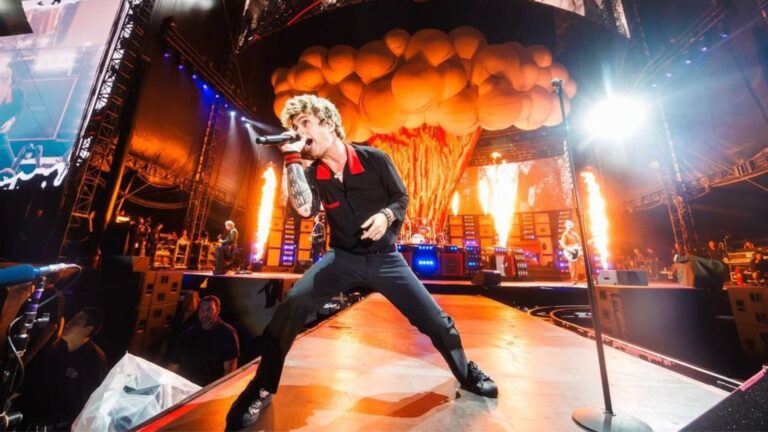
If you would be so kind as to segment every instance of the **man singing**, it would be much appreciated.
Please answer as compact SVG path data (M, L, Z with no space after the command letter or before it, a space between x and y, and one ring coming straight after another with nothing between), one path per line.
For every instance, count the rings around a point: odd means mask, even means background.
M330 228L330 249L287 293L262 337L263 347L261 363L255 376L231 407L227 417L227 430L244 428L256 422L277 391L286 356L295 338L302 329L308 314L340 292L359 285L369 285L381 293L423 333L429 336L434 346L442 355L463 389L482 396L496 398L498 393L497 385L472 362L468 362L452 318L441 309L414 274L394 245L405 216L408 198L404 185L390 158L377 148L348 145L343 142L345 136L338 111L328 100L311 95L303 95L289 99L280 117L284 126L291 129L301 138L297 142L281 145L287 172L290 204L300 216L306 218L316 213L322 202ZM302 156L315 160L305 171L300 162Z

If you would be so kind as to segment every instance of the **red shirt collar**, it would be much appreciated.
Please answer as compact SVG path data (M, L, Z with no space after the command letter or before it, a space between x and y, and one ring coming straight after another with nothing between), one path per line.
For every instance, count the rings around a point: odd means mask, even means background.
M356 151L351 145L345 144L347 156L347 163L351 175L357 175L363 173L364 169ZM321 161L317 164L316 177L317 180L330 180L332 176L330 168Z

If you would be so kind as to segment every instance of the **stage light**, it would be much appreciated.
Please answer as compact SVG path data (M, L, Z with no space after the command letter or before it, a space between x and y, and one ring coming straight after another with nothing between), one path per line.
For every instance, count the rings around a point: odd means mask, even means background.
M608 140L620 141L634 133L643 123L645 119L647 109L644 103L640 101L626 97L622 97L612 96L595 106L588 116L586 125L592 136Z
M208 88L207 84L203 84L202 88L207 90Z
M231 110L230 112L230 116L234 117L236 115L236 111L235 110Z
M244 117L241 117L241 121L245 122L247 121L246 117L242 116Z
M163 58L166 59L170 58L171 56L171 54L167 52L163 54Z
M184 65L180 64L178 66L178 70L180 71L184 70Z
M192 74L192 79L195 80L197 79L197 74Z

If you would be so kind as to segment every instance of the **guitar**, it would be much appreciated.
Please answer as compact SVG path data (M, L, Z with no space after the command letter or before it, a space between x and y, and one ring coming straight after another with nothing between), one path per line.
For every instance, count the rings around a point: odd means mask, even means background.
M563 248L563 254L566 259L570 262L576 261L580 258L582 254L582 250L580 245L576 244L569 247Z

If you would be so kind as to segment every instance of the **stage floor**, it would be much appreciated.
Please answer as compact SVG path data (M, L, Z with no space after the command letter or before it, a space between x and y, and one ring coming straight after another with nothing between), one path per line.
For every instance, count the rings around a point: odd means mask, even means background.
M183 274L199 277L208 277L268 279L298 280L303 274L284 272L257 272L241 274L230 272L225 275L212 275L211 271L191 270L185 270ZM568 288L577 288L586 289L587 286L585 281L580 282L575 284L567 281L542 281L526 280L524 281L502 281L499 287L506 288L528 288L545 289ZM437 279L419 278L425 285L436 286L460 286L467 287L474 286L470 280L464 279ZM663 282L651 281L648 286L621 286L619 287L642 288L688 288L695 289L692 287L681 285L675 282Z
M469 358L475 360L500 386L499 400L487 399L462 391L427 337L420 334L380 295L374 294L299 337L288 357L280 390L253 430L400 431L404 430L481 431L579 430L571 419L571 410L581 406L603 407L594 340L587 339L489 299L479 296L436 296L438 303L455 319ZM610 348L605 348L615 411L640 417L657 431L677 430L725 397L727 393ZM253 375L255 364L250 364L202 390L184 404L146 423L140 430L155 431L223 430L226 410Z

